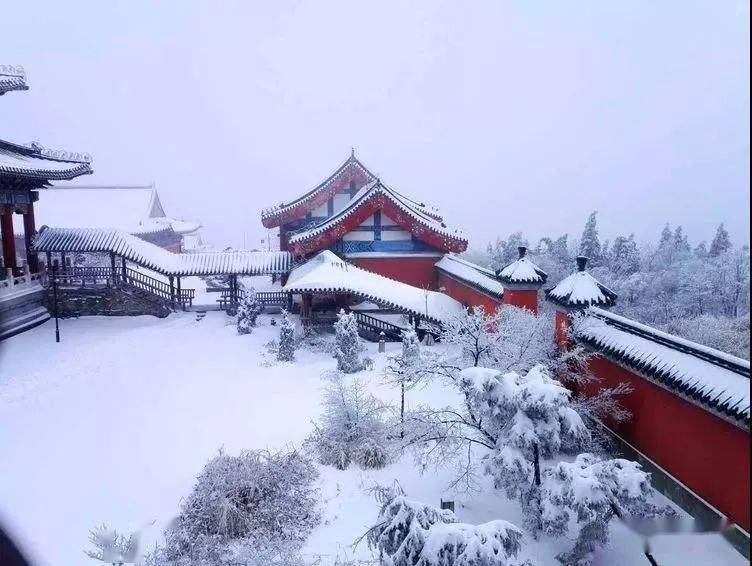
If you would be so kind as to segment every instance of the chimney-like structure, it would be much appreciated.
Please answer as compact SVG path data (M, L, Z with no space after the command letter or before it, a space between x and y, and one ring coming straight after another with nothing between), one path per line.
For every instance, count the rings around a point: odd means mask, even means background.
M497 274L498 279L502 282L504 289L501 303L527 309L537 314L539 310L538 297L538 291L545 283L547 279L547 274L532 262L527 255L527 250L526 246L520 246L518 250L519 256L517 260L500 270Z
M595 279L587 270L588 257L578 256L576 260L576 271L565 278L554 287L546 291L546 299L556 305L555 328L555 337L557 345L561 348L567 348L570 344L569 332L572 324L571 314L585 309L592 306L607 308L615 304L617 297L615 293Z

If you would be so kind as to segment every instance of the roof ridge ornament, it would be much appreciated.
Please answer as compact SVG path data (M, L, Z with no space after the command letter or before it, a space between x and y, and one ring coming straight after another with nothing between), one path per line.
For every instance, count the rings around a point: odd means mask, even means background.
M92 157L89 153L83 152L75 152L59 149L52 149L46 148L36 141L33 141L27 146L40 156L49 159L78 162L92 164Z
M26 73L24 68L20 65L14 66L15 65L0 64L0 74L24 78L26 77Z

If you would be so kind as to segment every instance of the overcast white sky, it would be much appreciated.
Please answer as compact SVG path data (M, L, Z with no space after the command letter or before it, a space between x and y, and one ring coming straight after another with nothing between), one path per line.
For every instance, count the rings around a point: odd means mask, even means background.
M218 245L255 245L263 235L259 209L300 195L328 175L356 147L359 158L388 183L418 199L432 201L480 247L497 235L521 230L534 239L544 234L579 233L589 211L598 210L603 236L634 231L641 239L655 238L666 220L683 225L693 242L711 237L717 223L725 221L735 241L749 241L749 7L746 1L498 2L390 2L371 2L111 2L4 2L1 8L0 62L25 66L31 90L0 98L0 138L25 143L34 139L49 147L91 152L96 173L81 182L115 184L156 182L168 213L203 221L206 235Z

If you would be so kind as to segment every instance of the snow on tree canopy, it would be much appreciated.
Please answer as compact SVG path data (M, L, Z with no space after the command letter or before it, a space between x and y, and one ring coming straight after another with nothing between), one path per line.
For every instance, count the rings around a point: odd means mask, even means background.
M546 291L546 296L548 300L565 307L610 306L615 303L617 296L613 291L599 282L585 270L587 259L581 256L578 259L578 270L564 279L551 289Z
M527 255L527 249L523 246L519 246L519 258L499 271L499 277L503 284L542 284L546 282L547 278L547 274L531 261Z
M459 312L463 309L461 303L442 293L421 289L359 268L341 259L329 250L324 250L304 264L292 270L283 291L298 293L349 293L389 308L439 321Z
M504 289L502 285L496 278L493 271L474 264L463 259L453 254L446 254L435 265L436 269L450 276L497 298L501 297Z
M586 310L586 317L577 325L575 338L610 357L615 358L629 367L656 380L669 389L689 397L703 406L738 421L748 427L750 416L750 362L705 346L677 337L595 307Z

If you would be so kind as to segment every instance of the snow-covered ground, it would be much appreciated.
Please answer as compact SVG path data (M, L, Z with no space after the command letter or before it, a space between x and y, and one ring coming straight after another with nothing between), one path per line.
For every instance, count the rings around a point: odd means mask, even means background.
M176 513L182 496L187 495L204 463L221 448L233 454L243 449L298 446L311 430L311 420L317 417L324 373L336 364L327 354L299 349L295 364L262 364L264 345L278 334L265 315L252 335L238 336L230 318L221 312L211 312L199 322L194 313L180 313L163 320L147 317L125 318L86 318L61 321L61 344L55 344L52 322L0 343L0 518L38 565L70 566L93 563L83 555L89 529L103 521L121 530L142 529L147 548L158 541L162 528ZM320 469L325 521L311 536L304 552L311 557L321 555L323 564L331 564L335 556L370 557L364 542L353 550L350 545L374 522L378 506L366 491L376 483L389 484L396 478L411 498L438 506L440 498L455 500L461 521L478 522L500 518L521 524L519 504L505 500L488 485L477 494L447 492L452 470L429 470L421 474L408 455L399 462L379 471ZM743 564L747 563L718 535L657 536L653 543L658 564ZM619 525L614 526L611 546L597 554L597 565L646 564L641 540ZM570 545L571 541L525 541L525 554L536 564L555 564L553 556ZM381 372L386 357L368 345L375 369L358 374L383 398L395 401L398 393L382 383ZM437 383L426 389L409 393L408 401L446 404L455 401L454 393ZM388 352L400 345L388 344Z

